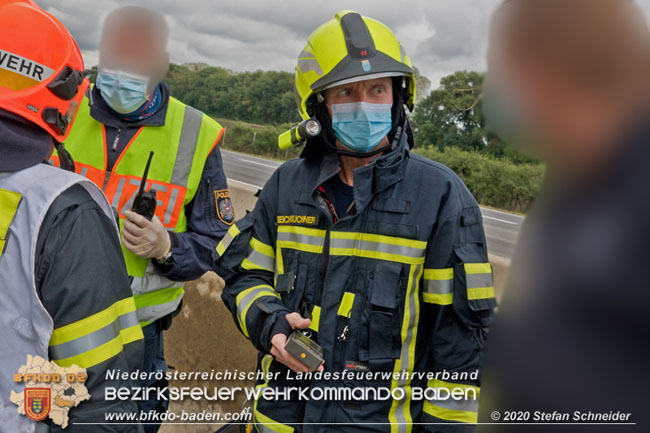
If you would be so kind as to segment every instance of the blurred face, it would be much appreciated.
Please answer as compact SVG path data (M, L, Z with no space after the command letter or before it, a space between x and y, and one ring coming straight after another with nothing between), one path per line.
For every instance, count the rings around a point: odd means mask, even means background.
M116 73L122 73L147 79L149 93L165 78L169 65L169 56L167 52L168 27L164 17L154 10L136 6L126 6L115 10L105 19L99 49L99 69Z
M516 40L493 40L488 59L489 69L487 82L493 86L496 98L507 99L513 116L517 116L510 121L517 123L509 126L522 132L523 140L536 141L533 143L508 143L515 146L520 146L540 157L544 157L552 144L570 140L572 121L575 121L576 97L572 88L567 86L555 73L552 67L539 61L534 54L518 47ZM502 136L507 142L509 137ZM531 149L531 144L536 148Z
M637 96L634 70L641 71L640 67L630 67L647 49L646 33L635 30L633 11L626 8L633 2L576 0L529 0L509 2L498 11L492 28L488 58L489 73L486 82L492 89L493 100L507 103L501 105L511 121L510 127L533 144L533 153L549 162L568 167L587 165L606 154L629 113L629 106ZM489 123L490 112L499 111L485 108ZM507 137L495 130L507 141Z
M116 24L105 30L100 48L100 64L105 68L124 71L134 74L150 77L160 76L162 70L166 70L168 63L168 55L166 51L166 41L160 40L162 36L148 29L141 29L135 26Z
M117 69L140 75L149 76L160 64L164 59L166 54L159 41L153 39L152 35L146 33L133 28L122 28L118 26L114 31L110 31L102 42L100 49L103 62L112 69Z
M392 79L389 77L385 77L341 85L323 91L325 100L331 118L333 114L332 105L355 103L386 104L392 105L393 99ZM379 148L389 146L388 137L384 136L383 138L375 148ZM348 149L337 139L337 147L344 149Z

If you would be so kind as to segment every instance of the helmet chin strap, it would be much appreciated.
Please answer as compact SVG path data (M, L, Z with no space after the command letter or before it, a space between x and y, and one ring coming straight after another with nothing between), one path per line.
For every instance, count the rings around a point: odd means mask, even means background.
M58 154L60 162L60 168L67 171L75 172L75 163L72 157L69 152L65 149L64 144L53 140L55 148Z

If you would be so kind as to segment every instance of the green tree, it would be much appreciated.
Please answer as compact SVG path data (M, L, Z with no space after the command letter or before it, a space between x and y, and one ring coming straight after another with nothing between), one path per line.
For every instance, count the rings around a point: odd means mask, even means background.
M504 158L518 164L539 162L522 154L502 141L499 137L492 133L486 128L481 96L484 74L471 71L460 71L443 78L440 87L432 92L425 98L417 104L412 119L418 145L423 147L434 146L441 150L452 147L489 154L500 158Z
M416 86L416 103L418 103L424 99L429 95L431 86L431 81L426 77L420 74L419 68L413 66L414 71Z
M476 72L461 71L445 77L441 81L441 86L432 92L416 106L413 118L418 143L425 146L432 145L442 149L449 147L458 147L464 150L470 150L485 151L489 143L491 148L499 147L500 143L495 143L494 137L489 137L484 128L484 121L480 106L479 99L483 76Z
M87 69L86 71L88 79L89 77L90 82L94 84L96 81L97 76L98 72L98 68L97 66L93 66L91 69Z
M293 74L287 72L269 71L242 72L238 73L222 68L199 64L179 65L171 64L167 79L172 95L184 102L210 115L242 121L275 125L297 121L298 115L293 96Z

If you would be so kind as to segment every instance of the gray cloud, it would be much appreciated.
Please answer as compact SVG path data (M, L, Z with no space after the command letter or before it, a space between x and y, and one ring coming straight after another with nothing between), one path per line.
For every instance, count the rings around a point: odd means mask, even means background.
M293 71L297 57L311 32L341 9L352 9L383 22L393 29L416 66L436 84L445 75L460 69L484 70L485 66L484 57L490 15L500 0L269 0L143 0L139 1L119 0L35 0L44 8L59 18L71 31L83 52L86 63L90 66L97 64L97 46L103 19L114 8L128 4L135 4L157 9L166 16L171 28L170 50L172 62L201 62L238 71L263 69ZM645 11L650 11L650 0L638 0Z

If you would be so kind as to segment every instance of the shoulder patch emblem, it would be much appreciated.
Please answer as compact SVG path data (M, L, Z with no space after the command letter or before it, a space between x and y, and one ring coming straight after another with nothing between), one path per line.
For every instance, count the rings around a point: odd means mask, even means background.
M235 215L232 203L230 196L229 190L225 189L226 190L218 190L214 191L216 206L217 215L222 222L227 225L232 225L235 221Z

